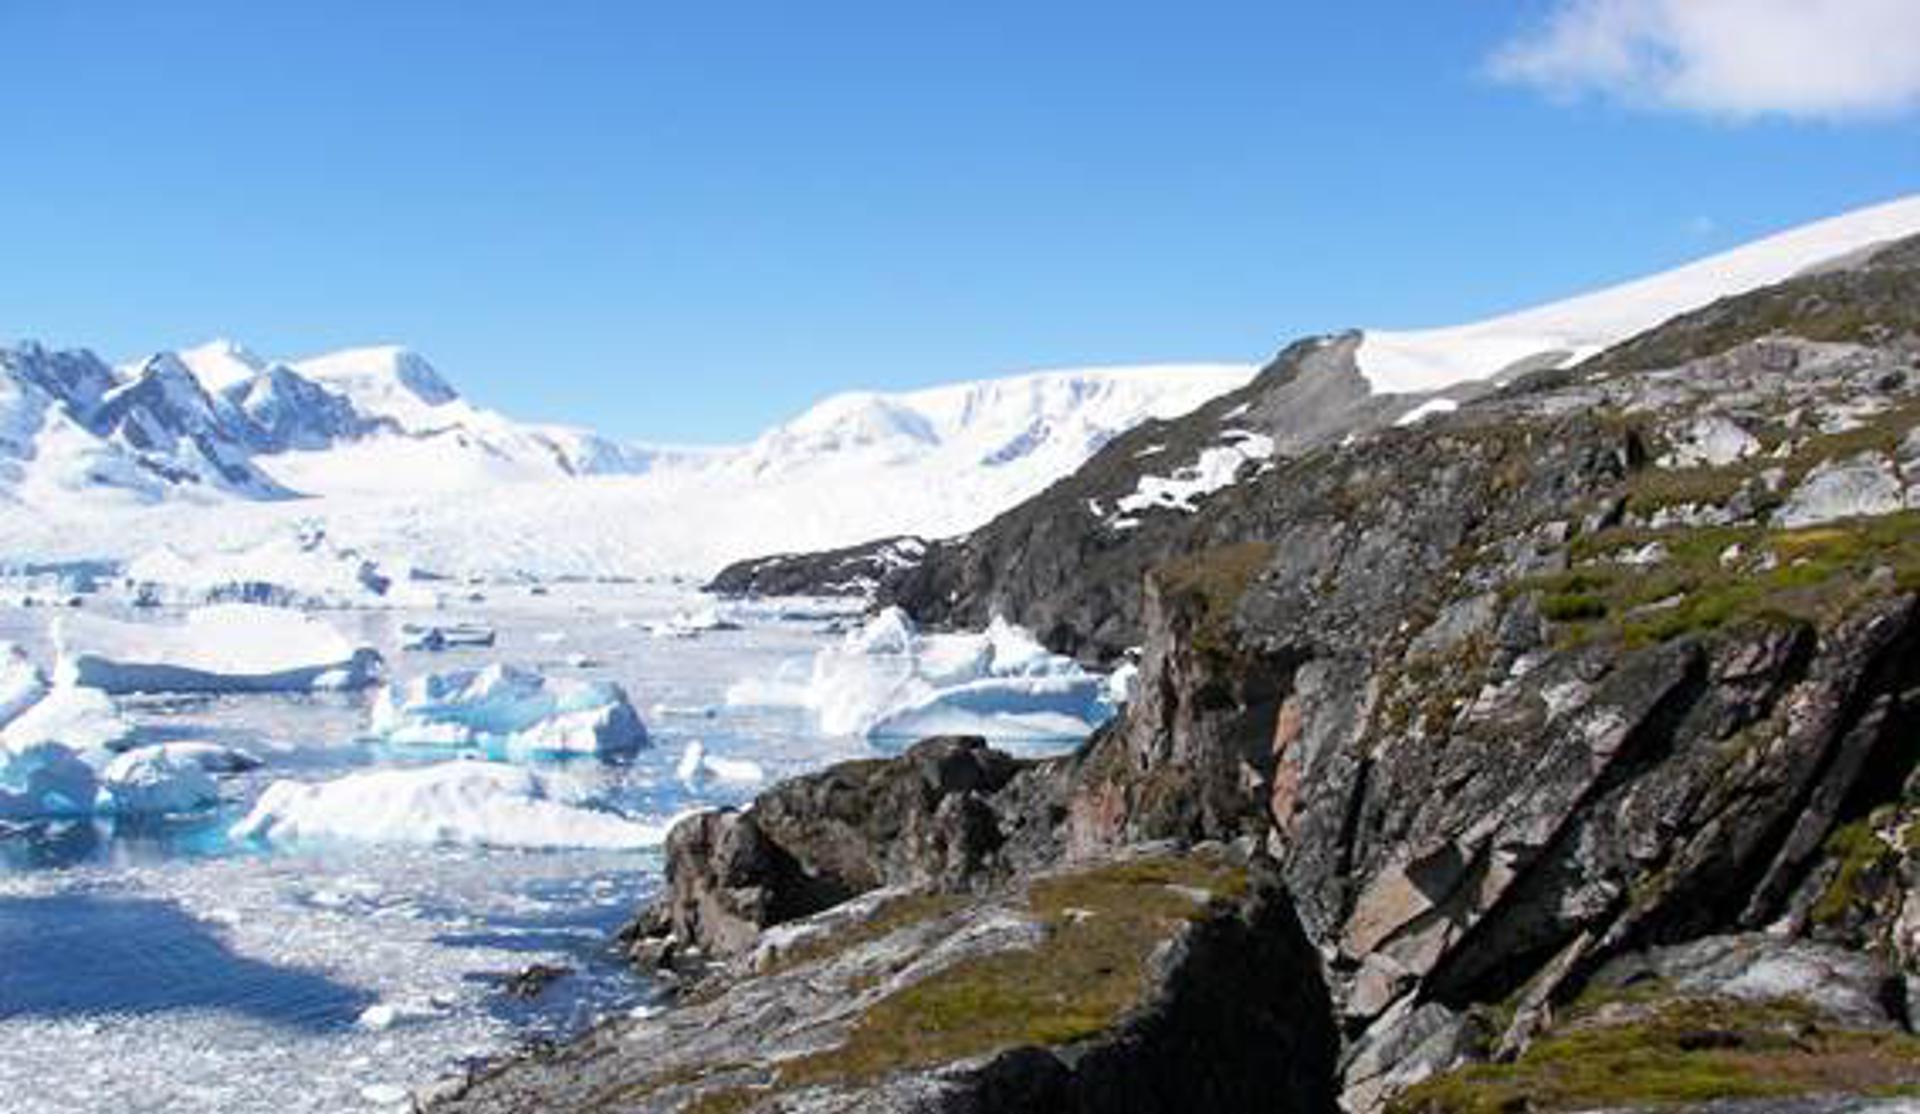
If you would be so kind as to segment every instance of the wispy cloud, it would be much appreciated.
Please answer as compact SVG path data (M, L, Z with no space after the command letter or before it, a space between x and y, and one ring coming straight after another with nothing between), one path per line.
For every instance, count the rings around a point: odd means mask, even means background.
M1890 115L1920 108L1920 0L1556 0L1545 16L1499 48L1488 61L1495 77L1564 97L1601 96L1637 106L1736 118L1779 116L1807 119Z

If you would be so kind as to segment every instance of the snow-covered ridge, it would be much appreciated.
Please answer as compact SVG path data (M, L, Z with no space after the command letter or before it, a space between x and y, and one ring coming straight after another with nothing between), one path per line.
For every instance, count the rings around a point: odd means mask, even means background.
M181 576L206 556L209 571L282 549L316 529L384 567L419 566L446 573L627 575L664 571L704 574L734 559L782 549L832 547L891 533L943 535L969 530L1075 469L1105 442L1146 419L1176 416L1252 378L1254 365L1182 365L1058 370L894 394L866 392L836 395L744 446L663 450L623 444L582 429L520 423L467 401L419 355L398 347L367 348L279 363L231 341L218 341L114 371L87 354L0 349L0 520L12 502L28 515L7 525L21 552L130 560L166 545L176 550L156 585L207 579ZM123 438L103 444L96 415L111 412ZM219 504L218 514L177 514L181 502ZM136 521L110 504L156 506Z
M1722 298L1779 282L1886 242L1920 233L1920 194L1801 226L1673 270L1559 302L1462 326L1414 331L1367 330L1358 353L1359 367L1377 393L1411 393L1437 390L1456 383L1489 378L1519 367L1561 365L1587 356L1683 313Z
M864 464L938 455L957 467L1004 467L1036 458L1060 461L1070 470L1114 436L1146 420L1176 416L1248 381L1257 369L1251 364L1179 364L1049 370L899 393L849 392L831 396L792 420L767 432L726 463L761 476L811 466L829 458L856 459Z

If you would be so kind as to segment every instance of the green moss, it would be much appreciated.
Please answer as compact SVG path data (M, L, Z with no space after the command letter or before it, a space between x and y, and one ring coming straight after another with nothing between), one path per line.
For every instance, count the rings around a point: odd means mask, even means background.
M1270 562L1273 552L1271 543L1247 542L1210 549L1166 562L1154 570L1162 596L1170 601L1178 600L1197 609L1191 637L1195 649L1206 655L1230 659L1236 656L1231 633L1231 623L1235 609L1250 583Z
M1868 818L1835 829L1826 840L1825 848L1838 862L1838 871L1810 912L1815 923L1831 925L1843 921L1858 903L1862 895L1862 885L1870 876L1893 863L1897 857L1896 852L1876 834L1873 818Z
M1044 937L1036 947L965 960L877 1002L856 1022L842 1046L795 1060L781 1068L781 1088L870 1080L894 1071L931 1065L1021 1046L1066 1044L1107 1030L1142 998L1150 953L1214 901L1236 899L1248 885L1243 871L1207 859L1166 857L1124 863L1034 881L1027 902L1043 926Z
M728 1087L703 1092L695 1096L681 1108L682 1114L739 1114L750 1109L767 1092L745 1087Z
M1730 1099L1910 1086L1920 1082L1920 1040L1902 1033L1837 1031L1823 1028L1817 1015L1799 1002L1753 1004L1711 999L1684 999L1636 1009L1634 1021L1610 1026L1589 1015L1542 1039L1511 1064L1475 1064L1427 1081L1399 1095L1388 1107L1395 1114L1485 1114L1518 1110L1570 1110L1612 1106L1661 1106Z
M1568 572L1521 581L1514 590L1540 592L1543 615L1561 626L1565 643L1609 635L1635 646L1757 622L1831 621L1865 599L1920 582L1920 512L1907 512L1799 530L1735 527L1607 530L1578 541L1573 557L1589 562ZM1608 557L1655 542L1667 548L1666 560L1643 570L1605 562ZM1735 544L1746 557L1723 566L1720 556ZM1880 567L1894 571L1892 582L1870 580ZM1773 566L1761 571L1750 563L1765 554Z

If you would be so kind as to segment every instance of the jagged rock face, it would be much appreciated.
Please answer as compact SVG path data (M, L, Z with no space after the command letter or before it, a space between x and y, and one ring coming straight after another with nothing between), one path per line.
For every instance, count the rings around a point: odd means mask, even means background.
M1264 820L1309 933L1323 951L1344 1027L1372 1058L1349 1068L1359 1109L1380 1101L1397 1057L1431 1056L1440 1068L1469 1049L1467 1010L1503 1000L1518 1007L1482 1044L1521 1049L1609 957L1715 933L1771 927L1871 948L1912 969L1914 855L1907 850L1920 722L1920 526L1907 448L1920 417L1906 348L1758 339L1678 369L1624 371L1604 360L1588 375L1544 380L1412 430L1393 430L1285 463L1219 494L1192 527L1237 545L1190 556L1146 578L1147 643L1138 701L1076 764L1065 838L1081 856L1138 837L1231 838ZM1841 468L1872 470L1890 490L1816 514L1818 490ZM1198 603L1167 606L1168 579L1232 586Z
M226 424L213 402L186 367L169 354L151 357L131 378L107 391L86 414L86 426L96 435L131 452L143 466L173 482L202 480L254 498L279 498L292 494L253 464L248 455L248 445Z
M1337 1029L1346 1108L1373 1112L1404 1091L1417 1111L1471 1108L1472 1061L1504 1057L1484 1078L1523 1105L1555 1082L1525 1073L1584 1047L1691 1055L1704 1030L1804 1058L1752 1066L1842 1083L1849 1056L1895 1086L1920 1078L1901 977L1920 973L1920 771L1920 367L1902 317L1862 323L1896 288L1920 296L1920 270L1873 258L1865 279L1817 275L1710 308L1571 372L1538 375L1417 425L1391 427L1351 397L1341 437L1309 422L1271 459L1217 472L1227 483L1150 506L1104 502L1141 477L1117 464L1172 427L1136 431L1079 475L969 541L934 548L899 588L962 622L998 611L1035 623L1052 642L1096 655L1138 631L1144 642L1136 700L1071 757L1018 764L964 740L939 740L893 763L855 764L763 796L750 813L700 819L677 832L654 938L734 955L751 972L728 993L760 994L804 940L886 918L876 905L801 938L755 931L847 896L902 885L994 903L1049 870L1096 870L1145 841L1232 848L1255 865L1271 860L1287 894L1273 969L1315 988L1316 1017L1242 967L1233 1023ZM976 1061L867 1079L857 1098L881 1109L1165 1109L1150 1079L1082 1074L1103 1061L1015 1040L990 1072ZM1263 382L1175 424L1198 451L1317 374L1339 387L1343 341L1298 346ZM796 1100L789 1073L750 1077L747 1104ZM1029 921L989 914L971 930L1046 946ZM1186 1023L1149 1046L1146 1063L1178 1044L1204 1055ZM1252 1092L1227 1089L1217 1109L1261 1109ZM1819 340L1780 334L1801 306ZM829 1088L818 1109L853 1108L854 1096ZM1622 1007L1605 994L1630 986L1653 992ZM1844 1033L1807 1043L1813 1016ZM938 955L942 943L926 936L911 956Z
M1657 517L1634 499L1666 477L1646 461L1649 434L1552 393L1486 404L1427 431L1392 433L1281 467L1228 493L1213 519L1271 548L1234 604L1225 671L1200 669L1192 612L1160 608L1149 580L1150 632L1141 698L1081 768L1120 771L1084 785L1075 799L1076 836L1239 835L1253 802L1265 802L1308 930L1330 950L1350 1024L1363 1025L1407 995L1455 1004L1502 999L1558 956L1570 979L1593 957L1730 927L1760 927L1787 913L1835 824L1862 814L1865 797L1898 795L1920 677L1920 619L1890 566L1881 591L1854 584L1875 563L1782 579L1813 595L1778 611L1699 570L1622 565L1617 556L1655 544L1700 547L1699 528L1610 525ZM1759 524L1716 528L1708 569L1742 541L1755 553L1799 552L1800 536ZM1833 361L1834 378L1802 380L1808 394L1868 377L1872 360L1853 352ZM1853 398L1884 416L1907 405L1903 386ZM1692 614L1688 593L1731 592L1711 614ZM1569 598L1584 576L1623 600ZM1678 597L1629 602L1666 575ZM1178 798L1191 814L1170 823L1155 799ZM1699 630L1663 626L1670 612L1695 620ZM1237 793L1239 809L1201 807ZM1770 512L1755 502L1747 517L1765 524ZM1913 551L1896 537L1886 559ZM1583 607L1621 610L1580 619Z
M660 965L691 946L710 956L730 956L751 947L761 929L816 913L885 885L962 890L1003 872L999 853L1006 840L987 802L1022 769L1019 763L976 738L938 738L918 743L899 759L850 762L782 784L757 797L751 810L708 812L675 827L666 846L668 889L629 933L638 955Z
M362 416L347 398L326 389L277 364L249 380L234 385L224 393L224 400L232 408L247 443L254 452L275 453L296 450L323 450L338 443L364 437L382 429L398 431L394 422Z

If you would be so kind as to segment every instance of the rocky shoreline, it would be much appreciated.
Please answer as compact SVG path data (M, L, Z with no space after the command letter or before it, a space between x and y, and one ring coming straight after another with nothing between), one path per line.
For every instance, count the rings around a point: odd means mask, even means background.
M1352 337L1298 344L1244 391L1118 439L1074 477L977 532L889 565L881 595L927 622L1023 621L1055 649L1101 660L1140 646L1137 698L1072 756L1019 762L970 739L930 739L898 758L848 764L771 789L749 809L686 820L668 841L668 887L626 938L636 961L683 985L679 1005L657 1018L614 1022L555 1054L513 1062L438 1097L433 1110L1450 1111L1679 1107L1755 1110L1896 1109L1920 1093L1920 545L1920 253L1912 242L1683 317L1574 369L1527 376L1425 421L1400 422L1418 403L1353 394ZM1186 452L1250 430L1276 450L1193 508L1112 513L1161 452ZM806 565L775 560L741 581L805 585ZM844 577L846 553L815 566Z

